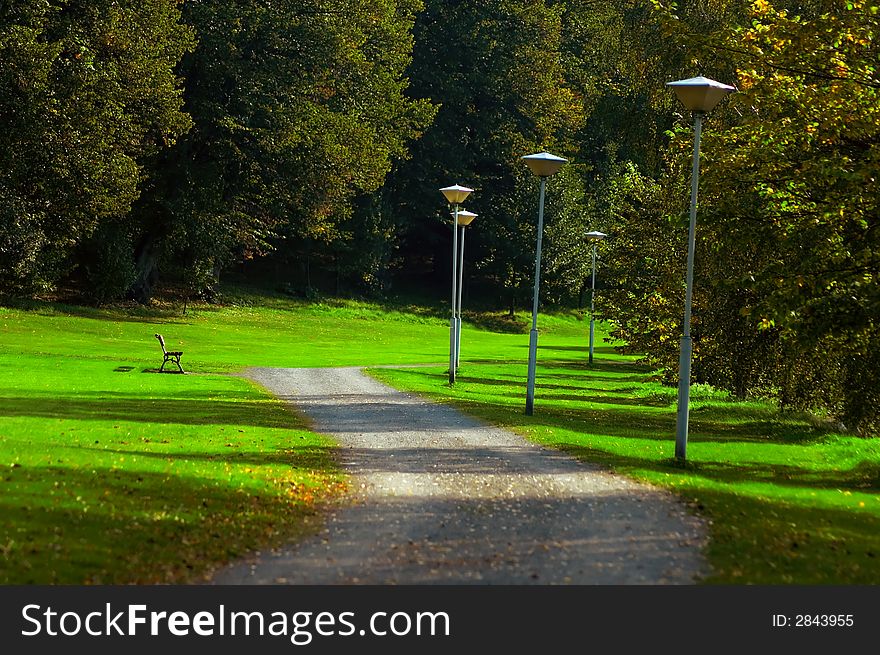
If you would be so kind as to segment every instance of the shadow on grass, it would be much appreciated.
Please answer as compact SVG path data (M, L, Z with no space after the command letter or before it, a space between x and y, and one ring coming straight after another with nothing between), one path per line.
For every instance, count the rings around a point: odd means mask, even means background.
M594 396L595 402L621 406L613 408L542 407L542 400L552 401L536 392L534 415L512 422L518 426L525 426L533 423L580 432L625 437L659 440L671 439L675 433L676 411L674 406L665 411L653 412L638 411L639 406L658 408L645 401L623 406L610 396ZM730 417L725 415L725 407L715 408L712 418L691 412L689 435L689 441L732 443L775 443L781 445L796 445L819 441L833 433L823 427L758 420L729 423ZM473 411L510 424L510 404L481 402L468 407ZM514 394L505 394L514 399ZM666 407L664 402L658 409Z
M51 317L71 316L102 321L159 324L188 325L192 323L182 315L182 307L169 308L145 307L141 305L100 307L83 304L70 304L34 299L19 298L0 295L0 305L10 308L39 313ZM204 311L204 307L199 306L199 311Z
M571 352L582 353L588 360L589 350L589 344L582 346L541 345L538 346L538 350ZM594 344L594 354L617 354L615 348L611 346L598 346Z
M537 384L541 384L541 381L546 379L555 380L574 380L579 381L588 380L608 382L627 383L639 383L646 382L649 376L645 373L624 373L620 371L612 371L596 369L591 369L585 365L574 367L564 367L567 368L575 368L581 370L581 374L571 373L554 373L540 370L540 365L536 376ZM552 368L559 368L558 363L554 362Z
M752 497L739 493L705 489L700 491L701 501L712 510L709 516L724 515L735 520L713 521L711 527L712 537L707 554L713 562L725 562L704 582L712 584L876 585L880 579L880 518L865 512L815 507Z
M488 387L495 387L502 386L520 388L524 391L526 387L526 376L524 375L521 379L489 378L483 378L464 375L457 375L457 382L462 383L485 385ZM570 390L574 392L594 391L604 393L622 394L631 393L635 387L629 387L618 389L607 389L596 387L586 387L574 385L540 383L535 386L540 389L563 390Z
M596 380L620 382L644 382L652 372L649 367L639 367L635 365L609 365L596 361L592 367L585 363L576 363L555 361L543 362L538 360L537 379L539 383L543 379L587 380L591 378ZM501 360L471 359L463 359L458 378L467 376L468 364L497 366L514 365L522 369L521 376L525 379L527 368L527 361L513 360ZM555 369L574 369L581 373L566 373L550 372ZM513 377L507 373L508 378Z
M844 489L872 493L880 490L880 467L872 462L866 462L852 470L833 470L816 471L796 466L781 464L734 463L709 460L689 460L684 467L671 458L661 460L637 457L610 452L599 448L582 446L575 444L563 444L558 449L583 461L622 471L652 471L657 473L690 475L735 487L742 484L765 483L785 487L833 491ZM670 446L674 439L670 436Z
M551 363L553 368L559 368L565 370L578 370L588 373L592 372L605 373L640 373L643 377L649 375L653 372L651 367L641 364L625 361L620 361L604 359L597 361L596 359L591 366L587 361L555 360Z
M589 395L584 393L585 389L568 387L573 392L565 395L559 394L545 394L540 392L545 389L554 389L565 388L558 385L540 385L536 391L536 400L551 401L581 402L595 404L607 404L637 407L670 407L669 401L646 398L618 397L603 394L612 393L621 393L598 389L603 395Z
M97 457L104 453L124 456L128 458L142 458L166 461L177 460L196 462L212 462L220 464L249 465L257 466L270 465L290 466L299 469L330 472L328 462L335 462L339 450L330 446L306 446L276 447L269 449L256 449L246 444L236 444L222 452L209 452L174 449L173 442L154 442L154 450L144 450L149 447L138 441L138 450L69 444L64 447L72 450L93 451Z
M289 428L295 425L293 416L286 411L259 401L239 401L221 400L207 396L188 399L149 399L118 392L97 392L94 399L80 397L46 396L10 396L0 397L0 417L34 417L54 419L129 421L160 424L203 425L251 425L256 427Z
M0 540L8 546L0 566L0 584L111 584L183 582L247 552L312 531L307 519L315 514L314 508L296 501L269 485L262 490L239 490L216 479L125 470L24 466L0 479Z
M527 359L488 359L468 357L462 360L462 365L468 364L489 365L505 365L520 366L524 368L527 367Z

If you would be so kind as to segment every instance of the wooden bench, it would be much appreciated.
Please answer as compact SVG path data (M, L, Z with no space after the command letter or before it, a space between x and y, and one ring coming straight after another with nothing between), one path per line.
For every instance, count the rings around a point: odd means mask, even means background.
M184 352L180 351L167 351L164 339L163 339L162 335L158 334L153 335L158 339L162 349L164 358L159 372L164 372L164 367L168 362L172 362L176 364L180 373L184 373L180 363L180 358Z

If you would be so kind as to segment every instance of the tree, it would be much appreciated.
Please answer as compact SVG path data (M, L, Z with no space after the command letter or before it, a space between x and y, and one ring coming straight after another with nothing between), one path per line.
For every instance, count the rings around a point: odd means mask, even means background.
M162 158L151 192L138 209L143 231L138 248L140 274L136 295L148 299L156 270L163 257L181 262L194 287L209 287L223 266L278 248L284 253L302 252L298 244L311 243L329 253L331 244L351 238L341 226L351 214L353 197L380 187L393 161L406 156L408 141L418 136L433 114L430 104L404 97L407 81L403 75L412 48L411 27L417 1L372 0L354 6L338 0L284 1L268 4L251 0L225 1L209 0L184 5L184 19L198 34L199 45L180 67L186 82L186 107L195 122L193 130Z
M805 406L820 401L852 427L870 430L879 425L876 400L880 399L880 376L864 367L880 344L880 295L876 284L880 270L880 224L876 180L880 156L880 110L878 106L880 79L877 69L880 8L869 2L822 2L818 13L805 17L763 1L754 2L752 24L727 35L716 44L738 65L741 93L737 102L744 119L710 146L718 150L717 163L706 183L720 188L724 179L737 178L753 199L758 210L747 218L728 202L718 217L720 231L739 219L748 220L756 237L774 244L772 254L756 262L749 279L759 301L745 309L756 327L778 330L789 352L808 363L805 367L786 361L781 382L791 399ZM800 378L823 380L818 392L791 394L792 372Z
M697 31L684 13L657 12L657 17L672 46L684 50L692 62L714 64L721 73L734 70L740 92L712 114L703 144L693 323L695 349L694 379L730 389L743 396L749 393L776 394L783 406L818 407L866 434L877 428L880 378L872 367L878 347L877 244L877 196L874 191L878 160L877 47L878 8L868 2L771 3L759 0L729 24ZM649 293L650 274L636 273L645 297L655 298L656 311L650 322L643 318L649 308L637 299L608 295L621 326L619 334L638 346L664 343L663 334L680 334L680 316L667 301L683 291L673 276L655 276L656 291ZM672 131L660 188L671 189L684 200L692 136L688 126ZM661 225L664 214L676 227L683 212L669 204L644 216L627 213L625 230L639 234L639 226ZM640 243L649 272L669 269L655 266L664 245L642 233ZM650 360L673 373L675 347L653 347Z
M401 249L414 258L431 260L437 279L449 279L451 227L450 211L437 189L458 182L476 189L466 205L481 216L468 233L468 257L476 262L476 269L513 307L532 284L536 224L537 182L518 158L526 154L546 149L565 155L574 150L572 137L583 119L582 104L565 81L560 52L563 6L538 0L474 2L432 1L419 16L414 29L416 45L409 75L412 81L411 95L441 105L433 124L413 147L412 157L395 168L382 196L397 209ZM547 211L548 229L561 213L564 202L577 198L578 177L564 175L548 184ZM564 185L573 189L567 194L561 190Z
M167 146L189 127L189 118L181 111L182 99L174 67L192 43L190 31L179 24L178 3L170 0L50 0L15 0L0 7L0 128L5 136L0 145L0 286L25 292L51 287L76 264L71 255L99 226L108 221L123 221L138 194L146 160Z

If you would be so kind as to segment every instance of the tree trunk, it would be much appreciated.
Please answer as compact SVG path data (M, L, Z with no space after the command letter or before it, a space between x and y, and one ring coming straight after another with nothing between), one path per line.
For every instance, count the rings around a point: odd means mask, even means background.
M585 279L580 286L579 290L578 299L578 308L579 310L583 309L584 305L584 296L586 291L588 287L588 283L586 279Z
M220 277L222 269L221 265L216 260L212 266L211 280L202 291L203 296L208 302L212 302L216 299L217 289L220 281Z
M142 304L149 304L153 294L155 286L158 280L158 262L159 250L157 241L150 235L146 235L140 242L135 250L135 263L137 276L128 294L131 298Z

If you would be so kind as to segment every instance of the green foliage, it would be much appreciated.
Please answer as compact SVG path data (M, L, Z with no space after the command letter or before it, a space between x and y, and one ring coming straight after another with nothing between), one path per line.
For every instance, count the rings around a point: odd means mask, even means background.
M401 231L401 248L414 257L430 259L433 269L445 279L451 263L451 223L449 208L437 189L458 182L476 190L465 205L480 216L468 230L466 257L475 264L472 269L515 310L517 301L527 296L533 281L538 183L518 158L545 149L570 158L574 148L572 137L583 122L583 104L565 80L561 51L563 6L541 0L451 3L429 0L414 27L416 45L410 72L412 95L441 104L435 120L413 148L413 157L396 168L382 193L397 209ZM580 181L576 174L553 177L547 184L546 226L560 220L557 232L576 211ZM546 270L555 270L551 247Z
M878 161L877 9L869 3L820 2L803 4L756 2L746 8L723 2L706 12L689 2L669 10L658 3L654 17L673 50L684 52L699 72L738 84L739 89L706 120L702 147L692 332L694 337L694 378L729 390L741 398L751 394L775 396L783 406L824 411L864 434L876 434L878 418L871 353L878 348L876 264L878 208L874 185ZM618 238L609 240L613 289L599 299L604 313L617 321L616 334L654 366L664 368L667 382L675 382L683 303L689 167L693 135L686 117L671 131L659 170L641 169L637 179L625 167L611 179L608 203L618 217Z
M751 24L720 34L718 45L737 67L741 93L732 98L732 108L742 116L729 130L709 136L706 146L713 158L703 182L713 201L708 218L712 237L726 261L745 260L749 265L734 268L744 298L739 312L755 331L764 331L777 345L776 377L786 403L801 407L820 406L828 409L850 427L869 433L876 431L880 417L876 410L877 376L870 373L872 354L880 344L876 322L880 301L877 290L878 204L872 189L880 161L877 59L876 38L880 17L868 3L830 2L803 16L757 1L752 8ZM730 193L731 180L736 188L734 203Z
M121 1L17 0L4 4L0 12L0 128L5 137L0 144L0 285L7 289L32 290L50 287L75 264L69 259L76 246L89 238L102 221L125 215L139 194L144 161L188 128L190 119L181 112L182 101L174 68L191 44L191 32L180 25L178 3L167 0Z
M186 107L193 117L195 128L161 159L154 188L139 209L147 244L158 243L167 258L180 262L191 287L209 282L198 271L212 271L215 279L224 265L252 258L277 247L285 257L295 255L304 241L343 248L358 237L345 223L351 215L354 196L379 188L393 161L406 156L408 144L430 120L433 110L429 104L404 97L407 80L403 75L412 47L411 26L418 3L375 0L354 7L336 0L315 0L306 3L289 1L268 5L255 1L190 3L184 6L184 20L195 32L200 43L180 68L186 84ZM144 265L157 266L159 261L152 257ZM152 290L144 288L141 296L148 297Z
M81 256L81 269L84 275L88 297L99 303L104 303L123 297L137 277L132 255L133 247L129 226L119 221L105 223L98 227L95 236L84 245Z

